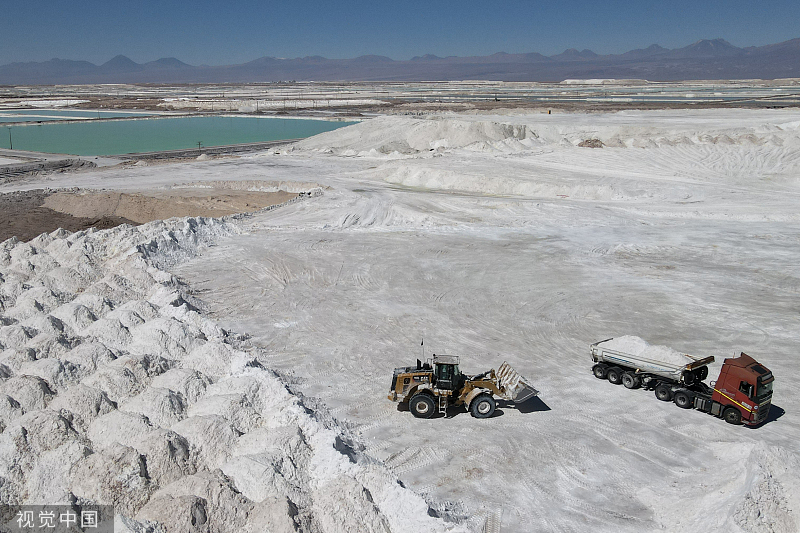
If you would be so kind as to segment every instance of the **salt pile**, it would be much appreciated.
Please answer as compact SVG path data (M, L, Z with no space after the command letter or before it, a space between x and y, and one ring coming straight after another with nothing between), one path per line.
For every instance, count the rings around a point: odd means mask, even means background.
M296 531L331 532L353 531L406 532L466 531L430 515L424 499L402 487L383 465L362 456L335 424L306 407L273 372L264 368L250 350L191 306L177 280L163 269L236 229L216 219L186 218L99 231L52 232L25 243L12 239L0 243L0 504L114 504L117 531L153 532Z
M623 336L600 343L603 348L618 351L652 360L679 366L683 366L695 360L669 347L661 345L650 345L642 338L635 336Z
M495 151L512 153L530 149L540 144L535 134L525 124L512 124L494 121L435 116L423 119L414 119L399 117L380 117L332 132L327 132L296 143L292 149L307 149L347 156L395 157L462 148L478 152Z
M410 158L429 157L447 152L475 153L501 155L536 153L555 146L570 148L602 145L607 148L636 148L709 147L726 152L726 147L797 146L796 123L742 125L747 121L748 111L732 111L731 116L740 123L710 125L680 120L680 114L663 113L670 121L670 128L654 128L651 121L662 112L647 112L648 121L645 125L635 119L643 112L627 111L605 115L588 123L581 114L556 119L538 113L528 114L521 110L519 114L493 115L464 115L446 114L417 117L384 116L364 121L348 127L314 136L294 144L290 150L309 150L334 155L406 160ZM609 155L592 154L601 158Z

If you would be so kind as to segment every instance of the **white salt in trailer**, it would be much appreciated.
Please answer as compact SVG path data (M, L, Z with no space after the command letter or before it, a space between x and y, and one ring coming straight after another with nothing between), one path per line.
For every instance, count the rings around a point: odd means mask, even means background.
M650 351L640 355L608 348L602 345L614 338L609 338L591 345L592 360L597 363L593 368L594 375L601 379L607 378L611 383L617 384L622 383L627 389L636 388L641 385L647 387L650 381L656 379L688 385L692 385L704 380L708 375L707 365L715 361L713 356L701 358L686 354L682 354L686 359L686 363L681 365L673 361L654 359Z

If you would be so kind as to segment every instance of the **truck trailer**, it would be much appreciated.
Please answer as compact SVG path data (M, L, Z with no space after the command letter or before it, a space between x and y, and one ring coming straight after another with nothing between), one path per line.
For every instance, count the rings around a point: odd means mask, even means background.
M772 372L747 354L741 352L738 357L725 359L718 378L707 385L703 381L708 375L708 365L715 360L713 356L701 358L681 353L686 360L685 365L673 360L660 359L651 352L632 353L614 348L613 337L590 345L590 352L594 364L592 371L596 378L605 379L614 384L621 384L630 389L641 388L654 391L656 397L662 401L673 401L678 407L686 409L693 408L719 417L732 424L759 425L767 419L770 410L774 378Z

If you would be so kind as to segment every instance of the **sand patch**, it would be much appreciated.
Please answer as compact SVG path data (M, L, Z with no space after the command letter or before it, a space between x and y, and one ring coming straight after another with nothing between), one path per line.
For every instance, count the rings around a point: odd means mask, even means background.
M60 228L70 231L78 231L89 228L108 229L125 223L134 225L177 217L209 217L214 218L240 213L249 213L290 201L302 194L315 194L314 190L321 187L312 183L251 181L237 183L217 182L174 185L170 188L127 192L78 189L56 191L41 189L0 194L0 242L12 237L27 241L43 233L48 233Z
M106 229L126 223L133 223L133 221L122 217L107 216L87 217L78 217L43 207L42 204L50 193L48 190L38 189L27 191L18 191L0 195L0 242L12 237L16 237L22 241L28 241L43 233L48 233L60 228L70 231L80 231L92 227L100 229Z
M287 202L299 194L280 190L268 192L211 188L193 188L187 187L162 191L146 191L135 193L128 193L109 191L92 191L58 192L47 197L44 202L43 207L62 213L84 218L95 218L110 216L123 218L139 223L143 223L175 217L200 216L205 217L219 217L232 214L254 212L266 207Z

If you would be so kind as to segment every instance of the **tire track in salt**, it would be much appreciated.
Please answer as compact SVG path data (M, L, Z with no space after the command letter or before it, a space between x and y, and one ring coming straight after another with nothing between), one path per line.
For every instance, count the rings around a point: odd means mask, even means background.
M389 468L392 471L399 477L406 473L445 461L451 455L442 448L425 446L421 447L412 446L396 454L389 456L384 462Z

